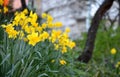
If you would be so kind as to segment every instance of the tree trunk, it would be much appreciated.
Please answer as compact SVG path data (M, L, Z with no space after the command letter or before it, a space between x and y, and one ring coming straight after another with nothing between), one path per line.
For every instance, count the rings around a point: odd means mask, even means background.
M27 9L26 2L25 0L21 0L22 9L23 11L26 7Z
M118 18L119 16L118 23L119 27L120 25L120 0L118 0L119 8L119 15Z
M103 16L106 12L108 9L109 11L109 9L112 5L114 1L115 0L104 0L104 1L97 11L92 20L92 22L90 28L89 28L87 37L86 44L84 50L80 56L79 55L78 60L83 62L88 63L89 61L92 57L93 50L94 48L94 44L96 36L97 31L99 26L99 24Z

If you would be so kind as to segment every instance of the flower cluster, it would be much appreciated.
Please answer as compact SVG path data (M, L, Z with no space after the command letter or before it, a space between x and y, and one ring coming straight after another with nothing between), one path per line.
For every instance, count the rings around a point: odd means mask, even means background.
M53 44L54 42L55 49L57 50L61 49L62 53L68 52L67 51L67 47L70 47L72 49L75 45L75 43L71 41L68 37L67 31L66 30L63 34L61 31L61 30L56 31L58 30L52 30L51 35L49 39Z
M42 26L38 25L37 21L37 17L38 18L36 13L33 13L32 10L28 16L28 11L26 8L24 11L19 13L17 12L15 13L15 17L11 23L6 25L3 25L3 28L5 28L5 30L7 33L9 37L10 38L14 38L14 39L18 37L20 39L24 39L22 40L28 41L29 44L35 46L38 42L43 41L48 38L49 34L48 32L44 31Z
M10 0L0 0L0 13L3 13L1 12L6 13L8 12L8 6L7 8L9 1Z
M53 43L56 50L61 50L63 54L64 53L67 52L67 47L70 47L72 49L75 45L75 43L70 40L68 36L68 32L70 32L70 29L68 28L66 28L65 32L61 33L63 32L60 30L54 30L54 28L51 32L51 36L50 34L49 41L51 41ZM53 23L53 19L52 16L48 15L44 13L42 14L42 18L45 18L47 21L43 24L47 26L44 26L50 28L61 27L62 25L62 23L61 22L57 22Z
M9 38L15 39L19 38L17 39L23 40L29 44L33 46L34 46L38 43L43 42L46 40L47 40L53 44L54 45L54 49L58 51L60 50L62 54L63 53L67 52L67 48L71 48L71 50L74 46L75 48L75 43L71 40L69 38L68 34L70 31L70 29L68 28L63 32L60 30L55 28L58 28L62 26L62 23L60 22L53 22L53 17L51 15L44 13L40 16L46 21L41 24L40 24L36 21L38 21L38 15L32 11L29 13L31 14L29 14L27 9L23 10L25 11L20 12L16 12L15 15L14 19L9 24L3 25L2 26L5 30L8 35ZM61 60L60 62L61 64L62 65L66 64L66 61Z

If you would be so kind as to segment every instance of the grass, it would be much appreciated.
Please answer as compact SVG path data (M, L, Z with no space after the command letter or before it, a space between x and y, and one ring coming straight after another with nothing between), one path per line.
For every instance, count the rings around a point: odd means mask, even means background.
M119 61L120 61L120 55L119 57L120 51L120 38L119 33L120 35L120 29L119 27L115 30L112 29L104 30L101 26L98 31L95 43L95 45L92 58L88 64L82 64L81 68L79 65L80 63L77 65L75 66L79 69L82 70L87 74L87 77L120 77L120 70L117 68L115 68L116 63ZM81 53L82 52L85 45L86 38L87 34L85 33L83 33L83 38L85 39L80 40L76 40L77 47L74 49L75 55L74 53L74 58L77 58ZM110 51L113 47L114 48L117 50L117 53L114 55L111 54ZM85 77L86 77L86 76L82 76ZM81 75L80 77L82 77Z

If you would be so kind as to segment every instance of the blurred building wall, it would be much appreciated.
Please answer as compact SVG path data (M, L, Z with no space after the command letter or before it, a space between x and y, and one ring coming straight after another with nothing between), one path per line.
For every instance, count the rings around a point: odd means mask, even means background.
M66 27L69 27L71 30L70 34L69 34L72 39L77 39L81 37L81 32L85 32L86 30L85 23L87 12L86 13L87 7L85 6L86 4L87 3L83 0L84 1L76 0L41 0L41 8L42 10L40 11L45 12L47 12L51 14L55 19L55 21L61 21L63 24L64 25L62 29L64 30Z
M36 10L39 16L40 15L42 14L40 13L46 12L50 14L54 17L54 21L60 21L62 22L64 26L60 29L64 30L67 27L69 27L71 30L70 34L69 34L71 38L76 39L80 38L81 37L81 33L87 31L86 26L86 20L88 16L87 11L88 11L88 7L89 7L87 2L89 1L82 0L26 0L27 4L29 3L27 2L31 2L33 1L33 6ZM15 5L13 5L17 8L19 8L21 5L19 0L13 0L15 1ZM116 14L115 13L117 13L117 11L116 10L114 14L113 12L112 13L112 15L110 13L110 17L111 15L114 19L115 16L112 16ZM118 5L114 3L113 7L114 8L110 8L113 10L111 11L115 10L115 7L114 6L116 6ZM91 13L93 9L95 12L95 7L92 7L91 9Z

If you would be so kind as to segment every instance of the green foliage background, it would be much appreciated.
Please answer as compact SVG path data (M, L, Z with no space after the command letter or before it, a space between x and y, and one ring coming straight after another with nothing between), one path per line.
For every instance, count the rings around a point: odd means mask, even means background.
M120 61L120 35L119 36L120 32L120 27L118 26L115 30L114 28L113 30L114 24L112 28L109 28L105 29L105 26L102 24L106 22L101 22L100 26L98 30L96 38L95 45L92 58L88 64L83 64L81 68L80 66L79 68L79 65L75 65L78 66L78 68L84 70L88 76L86 77L120 77L120 70L116 69L115 66L118 61ZM83 33L83 39L79 40L76 40L77 46L74 50L75 52L74 58L77 58L82 51L83 51L85 44L87 36L87 33ZM114 48L117 50L117 53L114 55L111 54L110 51L113 47Z

